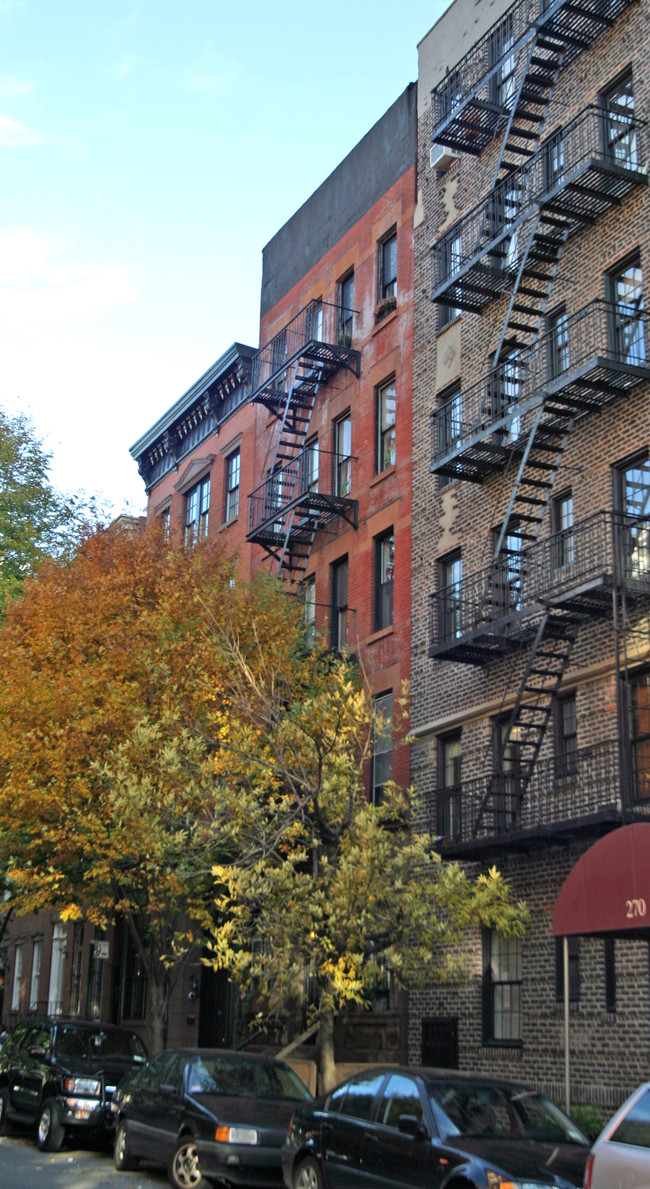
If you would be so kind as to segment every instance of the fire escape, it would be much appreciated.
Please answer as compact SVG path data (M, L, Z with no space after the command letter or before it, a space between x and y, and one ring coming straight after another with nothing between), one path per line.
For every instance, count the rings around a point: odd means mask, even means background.
M325 528L336 517L342 517L357 528L357 502L349 497L349 485L340 479L347 460L320 450L317 442L308 442L312 412L320 390L342 369L360 375L360 353L352 347L352 310L315 300L302 309L282 330L253 357L251 400L263 404L277 422L267 457L267 478L249 495L249 529L246 540L260 544L271 559L276 575L288 574L291 581L299 582L304 578L316 532Z
M535 5L517 0L432 92L434 142L477 156L497 144L491 182L484 198L444 232L432 249L432 300L455 310L482 314L496 298L505 301L505 313L489 372L477 382L455 393L432 417L432 472L476 483L499 471L510 489L505 515L491 535L491 563L431 596L430 656L480 665L525 648L525 658L502 701L513 706L498 742L491 772L453 812L453 832L464 843L520 829L544 736L580 626L586 616L611 614L622 600L623 610L650 592L650 572L630 572L630 525L608 513L544 539L540 535L568 438L577 420L604 406L650 376L645 357L646 327L641 306L624 315L607 302L595 301L575 313L547 321L545 312L566 240L591 224L648 177L639 157L643 126L624 102L612 109L591 105L545 138L544 130L554 86L562 69L613 24L629 0L535 0ZM505 777L506 757L516 751L516 776Z

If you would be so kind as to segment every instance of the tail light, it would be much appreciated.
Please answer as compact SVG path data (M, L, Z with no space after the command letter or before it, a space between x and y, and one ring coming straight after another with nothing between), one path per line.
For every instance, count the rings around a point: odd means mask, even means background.
M586 1165L583 1189L591 1189L594 1160L595 1158L593 1154L590 1154Z

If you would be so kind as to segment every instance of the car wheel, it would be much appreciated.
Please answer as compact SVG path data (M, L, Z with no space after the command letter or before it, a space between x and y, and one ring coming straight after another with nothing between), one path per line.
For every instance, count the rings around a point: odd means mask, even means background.
M9 1093L7 1086L0 1089L0 1136L6 1136L11 1134L12 1126L8 1117Z
M301 1162L294 1174L293 1181L293 1185L294 1189L323 1189L323 1178L319 1165L311 1156Z
M50 1152L59 1151L63 1145L65 1137L65 1129L60 1119L58 1108L54 1099L50 1098L43 1103L38 1120L37 1129L37 1145L40 1150Z
M121 1120L118 1125L116 1132L114 1146L114 1162L115 1168L119 1171L133 1171L138 1168L139 1162L139 1158L131 1153L128 1138L126 1120Z
M168 1178L174 1189L209 1189L208 1183L201 1175L198 1162L198 1157L193 1136L186 1135L179 1140L173 1154L168 1163Z

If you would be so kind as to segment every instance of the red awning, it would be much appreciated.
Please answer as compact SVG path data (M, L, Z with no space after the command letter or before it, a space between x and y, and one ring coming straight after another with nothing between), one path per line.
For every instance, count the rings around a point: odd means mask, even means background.
M638 823L613 830L590 847L574 866L561 887L554 906L552 922L554 935L625 934L634 931L650 930L650 823Z

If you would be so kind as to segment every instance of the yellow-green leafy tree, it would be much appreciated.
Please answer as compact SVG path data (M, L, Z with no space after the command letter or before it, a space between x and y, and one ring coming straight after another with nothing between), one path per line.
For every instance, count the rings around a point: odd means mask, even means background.
M460 974L462 942L468 931L484 924L507 935L522 935L528 918L525 905L512 903L508 884L494 868L470 880L456 864L440 862L431 836L416 829L417 801L412 792L387 785L383 805L369 805L363 777L373 730L372 703L354 666L345 658L333 657L321 648L302 649L280 632L268 635L268 617L256 621L253 610L231 622L223 615L212 626L214 642L230 675L230 691L205 728L212 740L214 773L221 792L224 828L229 838L230 858L214 866L219 892L211 946L214 964L228 968L244 985L253 986L268 1015L281 1015L299 996L306 982L311 989L312 1017L317 1024L322 1087L329 1088L334 1076L334 1017L350 1003L365 1004L385 961L393 977L409 988Z

